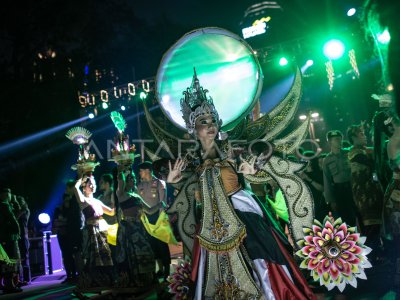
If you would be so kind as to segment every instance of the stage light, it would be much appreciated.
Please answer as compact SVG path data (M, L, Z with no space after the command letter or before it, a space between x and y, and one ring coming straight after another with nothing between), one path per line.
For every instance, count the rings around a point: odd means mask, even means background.
M46 225L50 223L50 216L46 213L40 213L38 217L39 222L44 225Z
M300 115L299 118L301 120L306 120L307 118L307 116L305 115Z
M87 106L86 108L86 112L89 119L93 119L96 115L97 117L97 110L96 106L90 105L92 106Z
M288 60L284 57L281 57L279 61L279 65L282 66L284 66L288 64Z
M356 13L356 9L354 8L350 8L347 12L347 16L349 16L349 17L354 15Z
M28 147L28 145L38 144L40 140L47 138L53 134L55 134L61 131L71 127L82 122L87 119L87 116L83 116L83 117L55 126L51 128L47 129L41 131L12 141L7 143L0 144L0 157L7 154L17 151L24 148Z
M390 37L391 39L389 31L386 28L382 33L378 33L377 36L377 41L378 39L379 43L384 44L388 44L390 41Z
M340 40L334 39L325 43L323 47L323 52L326 57L331 60L334 60L339 58L342 57L345 50L345 48L344 44Z
M124 111L126 110L126 107L123 105L121 105L121 110Z
M314 63L314 61L310 59L306 61L306 66L308 67L313 65Z
M109 108L108 107L108 104L105 102L102 103L102 108L105 109Z
M318 118L319 117L319 113L317 112L315 112L311 114L311 117L314 118Z
M147 97L147 93L143 91L140 93L140 98L141 100L145 100Z

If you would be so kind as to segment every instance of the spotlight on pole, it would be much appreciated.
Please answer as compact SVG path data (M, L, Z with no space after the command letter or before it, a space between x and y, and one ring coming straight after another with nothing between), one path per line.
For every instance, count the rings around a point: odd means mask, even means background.
M105 109L109 108L108 107L108 104L105 102L102 103L102 108Z
M300 114L299 119L303 121L307 119L307 116L305 115L301 115Z
M122 107L120 107L122 111L125 111L126 109L127 108L123 105L120 106Z
M351 17L352 16L356 13L356 9L354 8L350 8L347 12L347 16Z
M94 113L90 112L88 115L89 119L93 119L95 117Z
M334 60L339 58L343 56L345 49L345 47L342 41L336 39L332 39L324 44L323 48L323 52L326 57L331 60Z
M50 216L46 213L40 213L38 217L39 222L44 225L46 225L50 223Z

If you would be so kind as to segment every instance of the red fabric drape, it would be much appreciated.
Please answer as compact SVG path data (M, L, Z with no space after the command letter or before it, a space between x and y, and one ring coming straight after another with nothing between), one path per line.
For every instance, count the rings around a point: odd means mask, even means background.
M277 236L275 232L272 231L280 249L284 255L288 263L288 268L292 271L291 274L293 281L293 283L287 275L284 269L279 265L271 263L267 263L269 276L271 282L271 286L274 294L277 300L294 300L309 299L316 300L316 297L308 285L307 282L295 263L292 256L289 255L289 254Z

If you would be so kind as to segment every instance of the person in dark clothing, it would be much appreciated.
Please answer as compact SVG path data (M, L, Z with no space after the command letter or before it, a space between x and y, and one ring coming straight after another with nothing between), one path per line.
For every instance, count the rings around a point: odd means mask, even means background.
M348 154L351 168L353 197L359 213L360 221L361 233L367 237L366 244L374 250L369 257L372 261L376 260L378 251L381 247L381 241L380 237L382 221L383 207L383 192L378 180L374 174L373 148L367 147L367 139L365 134L363 125L354 125L349 126L347 133L349 139L352 144Z
M19 209L16 213L16 217L18 221L20 229L19 250L20 250L21 262L20 279L21 285L25 285L30 284L31 280L31 274L29 256L29 248L30 246L28 232L28 223L30 215L30 211L27 203L23 196L17 196L17 201L19 205Z
M324 189L323 182L323 173L319 166L319 156L315 152L311 151L305 151L303 154L303 160L308 161L308 165L305 171L300 175L303 180L307 183L310 189L313 196L314 202L314 208L315 216L314 218L322 222L329 212L329 209L324 197L323 193Z
M102 174L99 184L99 188L101 193L98 198L104 204L109 207L116 210L116 215L111 216L104 214L103 218L109 226L116 226L118 221L115 196L114 185L114 178L112 174ZM116 245L111 242L110 235L112 235L108 229L107 232L107 241L110 248L113 262L113 269L114 277L117 277L116 262ZM106 227L109 228L111 227Z
M5 251L10 259L15 260L20 260L20 255L18 245L18 240L20 236L20 231L17 219L16 219L10 204L11 198L11 190L8 188L2 188L0 191L0 242ZM5 293L10 293L21 292L22 290L21 288L16 286L16 280L18 277L18 264L15 264L16 268L11 272L7 272L3 277L3 282L4 286L3 291Z
M57 207L54 213L54 218L53 228L57 235L61 250L67 278L64 282L72 282L76 280L77 276L77 267L79 254L82 242L82 234L81 230L82 226L82 217L79 206L74 194L74 188L75 182L72 180L68 180L65 192L63 196L63 201L61 205Z

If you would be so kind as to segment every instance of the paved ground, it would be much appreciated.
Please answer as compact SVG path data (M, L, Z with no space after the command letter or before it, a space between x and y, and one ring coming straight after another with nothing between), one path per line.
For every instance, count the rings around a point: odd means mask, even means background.
M341 300L345 299L358 300L400 300L400 297L396 298L396 293L391 284L393 281L393 265L386 263L366 270L368 280L358 280L358 284L357 289L350 287L346 288L345 294L339 294L337 291L327 292L323 287L318 294L318 299L331 300ZM65 272L60 272L50 275L46 275L33 278L32 284L24 287L22 293L5 295L0 296L0 300L13 299L24 299L31 300L42 299L40 300L53 299L61 300L68 299L79 299L73 293L75 286L61 283L65 278ZM170 249L174 264L176 261L176 257L182 256L180 247L174 247ZM152 300L157 299L156 291L150 295L141 299ZM92 293L84 293L88 297L98 298L101 295Z

